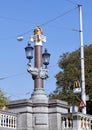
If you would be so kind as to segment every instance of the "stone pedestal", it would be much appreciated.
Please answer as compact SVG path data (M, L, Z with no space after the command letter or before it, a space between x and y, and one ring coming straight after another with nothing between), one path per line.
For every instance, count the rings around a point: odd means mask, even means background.
M49 129L48 126L48 99L43 89L41 88L37 88L39 89L35 89L32 95L32 98L31 98L33 105L33 126L34 130L48 130Z

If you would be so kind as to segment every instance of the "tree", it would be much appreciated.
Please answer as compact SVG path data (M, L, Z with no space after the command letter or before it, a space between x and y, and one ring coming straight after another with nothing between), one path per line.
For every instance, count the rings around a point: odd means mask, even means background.
M8 102L8 98L4 96L6 95L0 90L0 109L2 109L6 106Z
M81 97L81 95L79 94L75 94L73 93L74 83L76 81L81 81L80 78L81 78L80 65L80 49L76 50L71 53L67 52L68 53L63 53L60 57L58 64L60 68L61 69L59 73L57 73L55 77L57 81L56 84L57 86L55 90L51 95L50 93L50 98L54 98L61 99L67 101L68 101L69 104L76 104L78 105L80 101ZM89 101L92 101L92 44L87 46L84 46L85 61L84 59L85 63L85 81L86 95L89 95ZM92 103L87 103L90 104Z

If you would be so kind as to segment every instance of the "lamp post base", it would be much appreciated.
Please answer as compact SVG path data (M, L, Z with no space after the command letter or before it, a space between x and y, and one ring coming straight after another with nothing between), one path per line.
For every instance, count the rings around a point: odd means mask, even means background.
M48 126L49 126L48 123L48 98L46 94L45 93L43 88L35 88L32 95L31 100L32 98L33 110L33 114L34 112L33 117L33 122L34 130L48 130L49 129Z
M31 96L32 102L35 103L48 103L48 98L46 94L45 93L44 89L42 88L35 88Z

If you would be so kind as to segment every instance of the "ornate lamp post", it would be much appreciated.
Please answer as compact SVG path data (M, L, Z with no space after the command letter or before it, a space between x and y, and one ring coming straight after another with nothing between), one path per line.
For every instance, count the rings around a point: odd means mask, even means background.
M46 37L41 34L43 34L42 30L38 25L34 30L34 34L32 37L31 35L30 42L28 42L28 46L25 49L26 54L26 58L30 60L29 61L28 66L29 66L28 71L32 76L32 77L34 81L34 90L33 95L37 95L37 93L43 93L43 81L44 79L48 78L48 71L47 66L49 63L50 58L50 54L46 51L48 50L46 48L45 51L42 55L42 43L46 42ZM31 46L31 42L34 42L34 68L31 63L31 59L33 58L33 47ZM43 68L43 63L45 66L45 68ZM43 95L45 94L41 94Z

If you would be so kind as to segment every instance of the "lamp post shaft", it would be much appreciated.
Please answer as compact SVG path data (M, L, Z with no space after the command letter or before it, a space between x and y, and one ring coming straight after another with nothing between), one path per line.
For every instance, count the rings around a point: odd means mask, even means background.
M41 68L42 66L42 46L41 45L37 45L37 47L35 44L35 53L34 51L35 55L35 58L34 63L36 68ZM35 78L34 83L34 89L39 88L43 88L43 81L40 77L36 77L38 78Z
M37 75L34 79L34 90L37 89L42 89L43 87L43 80L39 74L40 72L39 71L41 70L43 62L42 64L42 48L43 42L46 42L46 37L42 35L42 30L38 25L34 30L34 34L35 35L31 36L31 41L34 42L34 56L35 54L34 61L34 67L38 69L38 77Z

